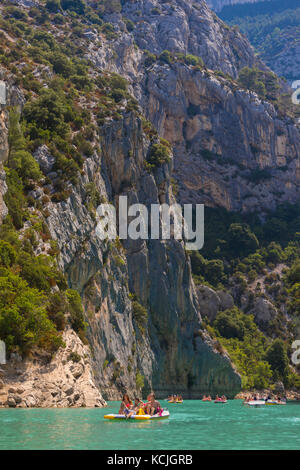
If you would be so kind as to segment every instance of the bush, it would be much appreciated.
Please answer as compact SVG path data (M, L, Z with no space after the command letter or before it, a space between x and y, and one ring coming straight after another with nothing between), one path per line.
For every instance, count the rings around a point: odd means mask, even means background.
M61 6L64 10L68 10L73 11L81 15L82 14L84 14L86 10L86 5L84 1L82 0L61 0Z
M149 67L154 63L155 63L157 59L156 55L152 53L147 50L144 50L145 58L144 62L145 66L145 67Z
M26 218L26 209L27 205L26 200L23 193L23 185L21 180L16 171L12 170L6 169L6 181L8 186L8 190L4 196L4 200L7 206L9 212L9 216L16 229L21 229Z
M70 317L71 325L74 330L81 335L81 336L85 334L86 324L84 320L83 311L81 300L79 293L73 289L69 289L66 293L69 305Z
M218 331L221 336L228 339L232 338L236 338L240 340L243 340L245 333L245 327L241 316L237 309L233 309L231 310L227 310L218 314L216 319L214 322L214 326Z
M12 266L15 263L17 255L15 248L9 243L3 240L0 240L0 262L2 266L8 267Z
M73 111L69 104L66 101L65 97L60 93L50 89L46 90L43 90L39 98L33 102L27 103L24 107L23 115L26 122L34 125L36 129L46 130L55 135L56 134L63 138L67 136L69 129L66 123L70 121L74 116ZM33 128L29 127L29 133L33 139L36 137L32 132Z
M56 13L61 9L61 5L60 0L47 0L46 2L46 6L47 10L51 12L52 13Z
M22 279L18 276L7 271L1 273L0 280L0 338L5 341L8 352L19 350L23 353L27 353L34 346L41 346L50 351L56 350L62 343L61 339L57 334L54 325L49 319L46 312L46 298L39 291L28 286L27 282Z
M133 318L139 328L143 333L148 320L148 313L146 308L141 305L138 301L134 300L132 303L133 314Z
M50 319L56 326L59 331L63 331L66 325L65 313L68 309L68 304L66 296L63 292L56 292L49 295L49 303L47 307L47 312Z
M276 339L268 349L265 356L266 361L269 363L272 369L275 380L282 380L286 382L289 371L288 363L289 364L286 347L284 343L281 339Z
M155 167L160 166L164 164L169 162L171 156L169 147L160 143L152 144L149 154L148 158L148 162Z
M257 249L259 245L257 238L254 233L250 230L249 226L245 224L234 223L230 225L229 230L228 237L229 239L228 244L229 250L237 256L246 256Z
M159 57L159 60L163 63L170 64L168 65L172 64L173 60L173 58L171 52L167 50L166 50L162 52Z
M187 55L186 55L184 60L187 65L189 65L198 66L196 65L204 66L203 60L199 57L189 54Z
M137 370L136 377L136 387L138 390L142 390L144 387L144 378L142 374L138 371Z
M79 363L81 361L81 357L78 353L74 352L71 352L68 357L68 361L71 361L75 363Z

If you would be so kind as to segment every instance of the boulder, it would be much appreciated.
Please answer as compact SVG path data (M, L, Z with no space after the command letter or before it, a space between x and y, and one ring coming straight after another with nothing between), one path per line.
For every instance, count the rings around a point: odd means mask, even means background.
M34 396L33 395L29 395L26 399L25 402L27 407L35 407L37 404L37 402Z
M13 395L12 397L14 400L16 404L20 404L22 402L22 398L18 395Z
M84 366L81 364L74 364L70 369L75 379L77 379L82 376L82 375L84 371Z
M253 306L249 312L249 313L254 315L255 321L257 324L263 326L267 324L274 319L277 315L277 310L273 304L268 300L264 298L260 297L254 298L254 302Z
M198 299L200 307L200 311L201 315L208 317L211 322L216 318L216 316L221 307L220 299L218 295L214 290L207 286L202 285L197 288Z
M37 162L38 162L43 173L46 175L51 172L55 162L55 158L52 156L47 146L43 145L39 147L38 148L33 155Z
M205 285L201 285L197 287L198 300L200 307L200 311L201 315L208 317L210 321L213 321L216 317L219 311L225 310L233 307L234 305L233 297L228 293L220 290L216 291L209 287Z
M7 401L7 405L12 408L15 408L16 406L16 402L13 396L8 396Z
M221 291L223 290L218 290L217 293L221 303L221 310L223 310L230 309L234 307L234 301L232 295L227 292Z

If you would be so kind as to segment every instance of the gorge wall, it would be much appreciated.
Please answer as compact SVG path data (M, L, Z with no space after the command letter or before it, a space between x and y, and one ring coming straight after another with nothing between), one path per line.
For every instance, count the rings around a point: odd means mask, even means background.
M97 38L92 36L87 56L99 70L109 69L126 76L131 83L133 92L141 105L147 118L152 122L160 134L172 143L174 154L174 173L179 189L179 201L184 202L201 202L211 206L222 206L229 210L248 212L273 210L280 203L285 201L294 202L299 199L299 123L277 111L271 102L262 100L254 93L243 89L230 78L235 78L243 67L258 67L262 70L268 71L265 65L255 57L254 51L244 36L218 19L203 1L195 2L188 1L178 2L172 7L168 3L160 4L155 0L126 2L122 14L106 15L105 19L113 24L119 36L114 42L102 41L99 46ZM141 52L146 50L158 55L166 49L175 54L191 54L203 58L206 70L184 64L177 60L167 63L157 60L150 65L145 64L145 57ZM131 34L125 31L124 16L135 24ZM252 178L262 170L267 177ZM283 92L293 94L286 87ZM114 56L118 57L118 61L111 61ZM133 45L138 43L139 49Z
M85 162L84 176L70 198L66 203L49 206L50 215L47 221L52 235L57 241L61 249L63 268L67 273L70 285L80 291L83 297L89 325L88 335L92 349L99 387L105 398L112 399L119 397L121 391L136 389L136 376L138 372L145 376L145 390L153 388L160 398L173 391L188 397L199 397L202 393L223 392L232 397L240 386L240 378L233 370L228 357L220 355L216 350L213 342L202 328L199 309L191 276L190 264L181 243L173 241L125 241L123 249L118 243L100 242L95 232L95 222L84 206L86 183L94 181L102 199L118 202L118 195L128 195L128 204L141 202L148 207L155 203L170 202L174 200L170 184L170 168L168 164L151 174L143 167L149 144L141 128L141 121L129 114L120 123L104 126L101 133L101 154L96 154ZM134 316L132 304L132 293L148 311L148 321L142 328Z
M242 89L235 80L244 66L266 68L256 57L247 40L237 31L221 22L203 1L180 0L170 3L153 0L125 1L122 11L104 15L103 19L113 26L115 36L109 39L87 24L79 43L91 64L90 74L94 76L115 71L128 79L130 92L139 100L139 113L126 112L124 108L119 119L107 119L97 130L92 155L85 158L78 182L64 187L71 194L61 202L45 201L47 195L42 186L31 189L30 196L37 202L43 203L45 221L60 250L59 265L66 274L69 286L79 291L83 300L88 338L91 349L91 366L93 379L105 399L118 399L124 391L140 393L139 377L144 376L145 391L153 388L161 398L171 393L180 393L187 398L199 398L205 393L233 396L240 390L241 382L227 355L219 352L218 345L203 328L199 301L192 278L189 258L180 242L172 241L101 241L96 233L97 219L95 211L87 205L91 184L103 202L111 201L117 207L119 195L127 195L129 204L139 202L147 205L173 201L200 203L245 212L259 210L262 214L284 201L296 201L299 197L299 130L293 119L279 115L272 104L259 98L257 94ZM149 171L145 164L152 144L143 130L143 115L150 120L161 136L169 140L173 149L171 161ZM33 153L49 182L47 191L53 194L57 175L53 169L54 159L47 145L42 145ZM271 177L255 184L251 181L252 171L268 169ZM5 148L7 140L7 118L3 114L0 137ZM198 67L183 60L187 55L200 56L205 64ZM158 57L165 50L182 58L165 62ZM125 19L132 21L132 31L127 30ZM176 178L177 196L174 189L172 177ZM145 61L149 53L153 55L151 63ZM53 32L62 35L56 25Z

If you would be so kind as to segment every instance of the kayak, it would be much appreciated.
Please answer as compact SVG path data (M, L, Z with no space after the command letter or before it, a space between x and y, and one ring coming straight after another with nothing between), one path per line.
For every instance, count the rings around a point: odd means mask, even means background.
M202 399L202 401L206 402L210 402L213 400L209 399Z
M183 399L182 401L168 401L168 403L175 404L182 404L183 403Z
M223 404L227 403L227 400L215 400L214 403L223 403Z
M127 419L129 420L136 420L140 421L145 420L158 420L165 419L169 418L169 411L165 410L164 410L160 416L160 414L152 415L154 416L148 415L134 415ZM115 414L109 414L104 416L104 419L113 420L117 420L119 421L126 420L126 416L125 415Z

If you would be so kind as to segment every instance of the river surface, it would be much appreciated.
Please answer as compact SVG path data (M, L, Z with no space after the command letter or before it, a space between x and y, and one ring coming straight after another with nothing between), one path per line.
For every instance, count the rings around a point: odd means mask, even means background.
M0 449L61 449L148 450L185 450L198 449L221 450L259 450L300 449L300 403L289 403L284 406L268 406L260 408L245 407L240 400L229 401L226 405L190 400L180 404L169 404L165 401L160 402L170 410L171 415L168 420L147 422L118 422L103 420L104 414L118 412L119 402L109 402L106 409L71 409L0 409Z

